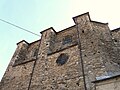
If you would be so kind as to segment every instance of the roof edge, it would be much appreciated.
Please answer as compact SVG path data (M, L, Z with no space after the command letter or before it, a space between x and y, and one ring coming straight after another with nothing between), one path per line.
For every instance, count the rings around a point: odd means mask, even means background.
M62 30L57 32L57 34L65 31L76 26L77 25L73 25L71 26L66 28Z
M41 39L34 41L28 44L31 45L37 42L41 41Z
M91 20L90 17L89 12L88 12L81 14L74 17L73 16L73 20L76 18L87 14L88 15L90 20Z
M51 29L56 33L55 29L53 27L49 27L51 28L48 28L40 32L41 34L46 31Z
M29 45L29 43L27 41L23 40L22 40L18 42L17 45L23 42L24 42Z
M112 30L110 31L112 32L116 32L120 30L120 27Z
M91 22L101 24L108 25L108 23L106 23L95 21L91 20Z

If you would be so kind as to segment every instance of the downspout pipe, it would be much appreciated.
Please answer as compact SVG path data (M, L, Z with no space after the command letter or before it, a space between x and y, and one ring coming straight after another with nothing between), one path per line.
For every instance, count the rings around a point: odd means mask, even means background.
M39 49L40 49L41 41L39 42L38 51L36 57L36 59L33 66L31 75L28 87L28 90L30 90L31 83L34 71L38 57ZM40 37L42 38L42 36ZM41 39L41 40L42 40L43 39Z
M78 46L80 58L79 62L80 60L81 62L81 66L83 78L84 84L84 89L87 90L85 77L84 65L82 56L81 47L81 43L79 33L78 24L76 24L77 31L78 39Z

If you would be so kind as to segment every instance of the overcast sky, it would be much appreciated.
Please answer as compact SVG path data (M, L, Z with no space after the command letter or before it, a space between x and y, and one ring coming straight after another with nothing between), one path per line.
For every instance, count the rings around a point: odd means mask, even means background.
M120 0L0 0L0 19L2 19L22 27L31 31L37 34L39 34L39 32L46 29L50 27L52 27L57 31L59 31L65 28L69 27L74 24L72 17L79 15L86 12L89 12L92 20L106 23L108 22L111 30L120 26L120 9L119 11L120 5ZM20 29L0 21L0 79L1 79L7 67L14 52L16 48L16 43L24 39L25 40L29 42L31 42L39 39L40 37L33 35L24 31Z

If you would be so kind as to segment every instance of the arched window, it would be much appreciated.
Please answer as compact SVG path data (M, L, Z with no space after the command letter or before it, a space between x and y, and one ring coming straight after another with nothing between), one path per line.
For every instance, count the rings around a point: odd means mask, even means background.
M63 53L64 54L62 54L57 58L56 62L58 65L62 65L66 63L69 57L68 55Z
M67 44L72 42L72 36L68 35L67 36L66 35L64 39L63 37L63 45Z

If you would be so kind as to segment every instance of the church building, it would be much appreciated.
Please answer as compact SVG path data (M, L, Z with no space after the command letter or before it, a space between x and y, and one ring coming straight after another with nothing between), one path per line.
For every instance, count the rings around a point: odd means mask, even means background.
M26 42L28 41L23 40L17 43L17 47L13 56L10 62L0 83L0 90L120 90L120 28L119 28L112 30L108 27L108 23L104 23L91 20L89 13L88 12L74 17L73 18L75 24L74 25L67 28L58 32L57 32L51 27L41 32L41 37L40 39L30 43Z

